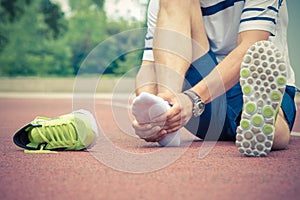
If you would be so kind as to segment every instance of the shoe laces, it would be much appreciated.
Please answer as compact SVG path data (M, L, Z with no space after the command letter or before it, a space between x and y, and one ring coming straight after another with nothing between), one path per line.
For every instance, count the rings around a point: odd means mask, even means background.
M53 149L66 148L70 148L75 147L78 142L78 139L77 134L75 128L69 121L67 122L60 122L60 124L56 124L58 123L54 121L44 121L41 125L43 126L34 127L33 129L31 126L31 132L34 128L35 129L40 137L43 141L40 146L40 150L26 150L28 154L29 153L51 153L54 151L49 151L49 149ZM48 150L43 149L47 147Z
M49 150L45 150L44 148L46 145L47 144L42 144L41 143L40 148L39 150L30 150L26 149L25 148L24 153L29 154L34 154L49 153L57 153L59 152Z

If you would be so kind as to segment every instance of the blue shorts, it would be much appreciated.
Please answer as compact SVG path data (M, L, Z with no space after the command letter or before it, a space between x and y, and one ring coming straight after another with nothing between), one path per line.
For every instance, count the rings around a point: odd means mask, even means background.
M211 103L207 104L204 113L200 117L196 118L192 117L185 127L196 136L202 139L211 140L230 140L235 141L236 129L240 122L243 104L243 101L241 87L239 83L238 83L224 94L212 101ZM200 58L193 62L186 73L183 91L192 87L200 81L211 72L218 63L213 52L210 51ZM296 91L296 88L291 86L287 86L283 97L281 106L286 120L289 126L290 130L292 130L296 115L296 109L294 99Z

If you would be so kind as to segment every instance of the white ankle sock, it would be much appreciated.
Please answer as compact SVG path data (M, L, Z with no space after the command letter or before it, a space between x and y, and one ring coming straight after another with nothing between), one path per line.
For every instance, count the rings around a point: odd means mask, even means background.
M132 107L132 113L135 117L138 122L141 123L150 123L152 119L164 113L171 108L167 101L165 101L161 98L149 93L143 92L137 97L133 100ZM178 131L171 133L167 134L164 138L158 142L161 146L179 146L180 144L180 132L178 129ZM147 137L147 135L144 136Z

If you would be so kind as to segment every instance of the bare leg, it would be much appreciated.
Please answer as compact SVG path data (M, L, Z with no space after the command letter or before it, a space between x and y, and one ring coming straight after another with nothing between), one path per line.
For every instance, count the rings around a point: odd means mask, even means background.
M280 112L278 114L277 119L275 125L275 130L273 143L272 150L278 150L285 149L287 146L289 142L290 136L290 131L287 123L284 117L283 111L280 108Z
M196 55L203 51L208 51L209 46L204 27L200 7L198 0L188 0L184 1L180 0L160 0L160 10L158 16L157 27L154 38L154 55L156 66L156 71L158 87L158 93L177 93L181 92L185 74L194 58L201 57ZM192 37L196 41L192 43ZM202 46L202 49L196 46Z
M155 66L153 62L151 61L143 61L140 69L136 77L135 84L135 92L137 96L140 95L141 92L146 92L152 94L157 94L156 76L155 71Z
M191 22L192 28L191 33L193 41L192 40L193 50L193 55L192 62L202 56L209 51L210 48L208 39L206 33L204 25L203 20L202 12L200 8L199 0L193 0L192 3L191 15Z

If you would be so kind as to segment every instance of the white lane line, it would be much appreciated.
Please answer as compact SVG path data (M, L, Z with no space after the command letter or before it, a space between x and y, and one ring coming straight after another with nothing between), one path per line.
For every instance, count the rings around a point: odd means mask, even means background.
M292 132L291 135L294 136L300 136L300 132Z
M118 102L104 101L99 101L95 103L98 105L104 105L113 106L121 108L130 109L130 105L124 103Z

